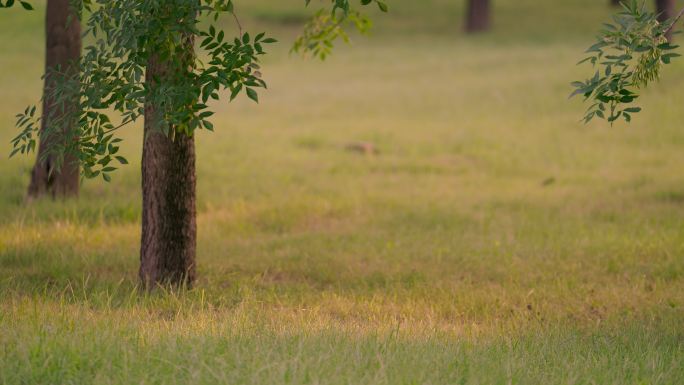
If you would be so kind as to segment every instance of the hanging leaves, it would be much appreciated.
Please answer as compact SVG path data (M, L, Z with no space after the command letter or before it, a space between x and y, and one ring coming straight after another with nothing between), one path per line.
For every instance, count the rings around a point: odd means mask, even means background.
M214 126L209 120L213 114L208 105L210 99L219 100L223 91L229 92L231 101L242 93L255 102L259 101L258 90L267 86L262 78L259 57L266 53L265 46L277 41L261 32L253 36L243 31L236 16L233 0L72 0L72 6L88 15L84 27L84 41L91 41L78 63L72 63L78 71L51 70L50 76L56 83L43 98L58 106L78 100L78 116L63 115L48 119L49 123L42 131L33 105L17 116L17 127L22 131L12 141L12 155L34 151L39 133L42 139L58 134L67 139L53 143L46 153L54 156L58 168L67 152L79 160L83 177L90 178L101 176L106 182L112 178L108 175L116 169L112 164L128 164L127 160L117 154L121 140L116 135L119 129L136 121L145 114L145 105L153 105L160 127L154 127L173 139L177 135L193 135L199 128L213 131ZM348 0L332 0L331 16L326 22L352 20L362 30L369 22L358 19ZM229 15L238 25L240 33L230 39L217 22L222 15ZM168 70L163 79L145 77L148 64L162 61ZM324 33L314 39L327 47L332 34ZM382 10L387 7L378 0L362 1L362 6L375 2ZM3 6L13 6L13 0L4 0ZM342 36L343 32L335 27L335 36ZM329 53L327 49L315 51L322 55Z
M303 32L296 40L292 48L292 52L305 54L310 53L315 57L325 60L331 53L336 40L341 39L347 43L351 40L345 30L345 25L350 25L361 33L364 34L368 32L372 26L370 19L359 11L353 9L349 0L332 0L333 7L331 11L324 9L317 11L314 16L305 27ZM365 6L375 3L382 12L388 12L388 6L383 1L377 0L361 0L361 5ZM310 0L304 0L307 6L310 4Z
M681 56L671 51L679 47L670 44L665 36L681 16L663 23L658 22L656 14L647 10L644 3L638 4L637 0L622 3L623 11L613 16L613 23L605 23L595 43L585 51L590 54L577 64L589 63L595 68L593 76L583 81L576 81L571 84L575 89L570 96L582 95L590 104L583 119L586 123L595 118L607 119L611 124L621 118L628 122L632 120L632 114L640 112L642 108L631 105L639 96L638 91L659 77L663 65L670 63L673 58Z
M0 8L9 8L16 4L15 0L0 0ZM33 10L33 6L27 1L24 1L20 0L18 3L26 10Z

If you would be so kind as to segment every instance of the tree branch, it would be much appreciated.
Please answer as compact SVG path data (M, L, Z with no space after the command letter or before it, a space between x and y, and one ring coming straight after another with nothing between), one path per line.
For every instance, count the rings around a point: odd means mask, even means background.
M682 8L674 19L670 26L664 31L664 35L667 35L674 27L677 23L684 15L684 8Z
M135 120L127 120L129 121L125 121L117 126L111 128L106 130L103 130L102 134L106 135L114 131L119 129L128 124L134 121ZM81 137L80 140L90 140L96 138L99 134L89 136L85 137Z

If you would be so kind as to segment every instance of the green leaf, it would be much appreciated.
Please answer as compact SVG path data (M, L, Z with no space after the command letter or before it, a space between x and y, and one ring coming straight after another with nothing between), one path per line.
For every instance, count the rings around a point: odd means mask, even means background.
M378 1L377 2L378 6L381 11L384 12L388 12L388 7L384 2Z
M247 87L246 90L247 96L251 99L257 103L259 102L257 93L254 89Z
M663 43L657 46L658 49L665 50L672 50L680 47L678 46L680 45L671 45L668 41L667 43Z
M661 59L663 63L668 64L670 63L671 59L676 57L680 57L681 55L677 53L668 53L664 55L663 55Z
M234 88L231 92L230 98L231 102L239 93L242 89L242 84L239 84L238 86Z

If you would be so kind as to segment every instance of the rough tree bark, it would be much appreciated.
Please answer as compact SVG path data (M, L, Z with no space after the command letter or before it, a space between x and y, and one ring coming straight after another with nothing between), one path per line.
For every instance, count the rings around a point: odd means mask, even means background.
M490 0L468 0L466 18L466 32L472 33L484 31L488 30L490 26Z
M675 5L675 0L656 0L656 11L658 14L658 20L663 22L676 16ZM672 41L672 30L670 30L666 36L669 41Z
M55 83L55 69L67 73L77 69L77 63L80 57L81 45L81 31L79 19L69 5L70 0L48 0L45 23L46 41L45 71L43 109L43 119L41 123L41 133L45 133L45 127L56 119L62 120L65 114L76 114L74 107L69 105L59 105L47 96ZM62 165L58 172L55 168L55 156L49 153L49 149L54 143L64 139L57 131L51 135L41 135L37 159L32 171L30 184L28 190L28 198L30 199L49 194L52 198L74 196L78 194L79 184L79 169L76 160L72 156L66 155ZM61 129L66 130L70 128L68 123Z
M142 163L142 179L143 201L141 251L139 276L144 286L151 289L158 285L191 286L195 278L196 230L196 199L195 152L194 137L174 132L174 128L170 127L168 135L161 132L157 106L147 104L145 112L145 121ZM153 56L148 63L146 79L164 79L169 73L170 65ZM187 46L189 56L193 56L193 43L189 39Z

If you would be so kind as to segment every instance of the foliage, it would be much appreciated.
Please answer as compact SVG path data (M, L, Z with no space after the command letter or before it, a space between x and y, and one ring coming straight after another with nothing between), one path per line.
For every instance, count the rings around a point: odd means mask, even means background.
M348 1L334 1L332 12L322 9L317 12L312 19L306 26L303 34L296 39L292 49L293 52L312 52L314 56L324 60L330 54L333 47L333 43L336 39L341 38L348 43L349 38L342 26L345 21L353 25L356 29L362 33L367 32L372 25L370 20L366 16L359 12L352 9ZM388 12L388 6L383 1L377 0L361 0L361 5L367 5L374 2L382 12ZM306 6L310 4L311 0L306 0Z
M0 0L0 8L9 8L16 4L15 0ZM28 2L27 1L19 0L19 3L24 9L28 10L32 10L33 9L32 5Z
M82 175L88 179L101 175L107 182L118 165L128 163L125 158L117 154L121 140L115 136L115 131L143 116L147 106L154 106L159 130L172 138L177 134L192 135L199 129L214 130L209 118L213 113L207 105L209 99L220 99L219 90L229 90L231 101L241 93L258 103L257 89L267 87L260 73L259 57L265 54L265 45L277 42L263 33L253 35L243 31L236 16L233 0L123 0L119 1L97 0L76 0L74 7L85 10L88 15L83 34L94 42L87 46L76 71L57 68L52 75L56 82L43 97L53 108L64 109L76 99L78 118L67 114L50 118L40 136L44 138L54 135L62 138L45 155L54 154L59 168L66 152L74 154L81 165ZM316 48L320 44L329 48L335 39L344 34L338 28L342 22L349 20L363 31L370 23L351 7L349 0L333 0L330 15L323 23L335 23L319 30L320 23L309 24L296 47L311 51L323 58L329 51ZM13 154L30 152L35 148L42 117L35 116L35 106L31 106L17 116L17 125L22 131L12 140ZM215 23L224 15L233 16L240 29L239 35L231 39ZM163 79L149 79L145 75L150 63L164 62L167 69ZM199 40L200 53L193 50L194 40ZM374 0L382 10L387 10L384 3ZM112 111L120 116L114 121L110 116ZM371 0L361 0L362 5L369 5ZM205 18L210 23L200 23Z
M588 122L595 117L606 119L612 123L621 117L630 122L632 114L639 112L642 108L631 105L638 97L638 89L645 87L651 82L658 79L663 64L669 64L671 59L681 55L670 51L679 47L669 43L665 36L674 25L681 15L674 19L661 23L657 19L658 15L647 10L643 1L640 5L636 0L622 3L623 10L613 17L614 23L605 23L595 43L586 51L590 55L577 64L588 62L597 68L595 73L589 80L572 82L575 91L570 96L583 95L591 104L585 114L584 121Z

